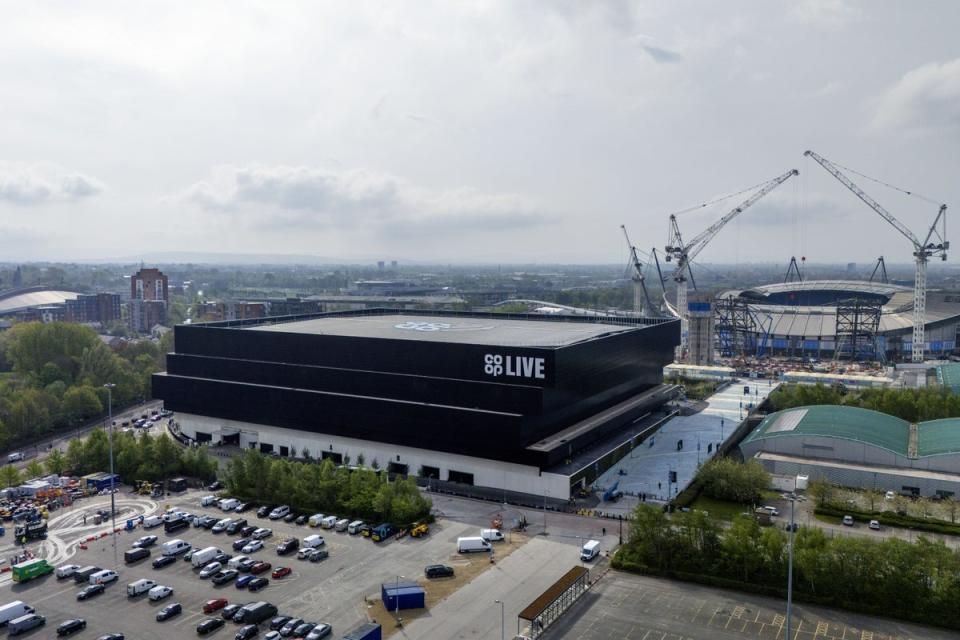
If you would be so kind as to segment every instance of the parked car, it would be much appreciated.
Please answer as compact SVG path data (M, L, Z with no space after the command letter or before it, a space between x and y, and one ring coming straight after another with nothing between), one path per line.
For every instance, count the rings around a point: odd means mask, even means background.
M238 577L239 573L238 571L231 569L226 569L228 570L221 571L213 575L211 579L211 582L216 585L221 585L233 582Z
M246 502L242 502L234 508L234 512L238 513L242 513L248 511L253 507L252 503Z
M285 555L296 551L299 547L299 540L296 538L289 538L281 542L277 547L277 551L278 555Z
M256 578L256 576L251 574L247 574L237 578L235 584L236 588L241 589L246 589L250 582Z
M140 537L130 546L138 548L145 548L149 547L153 545L157 542L158 538L156 535L148 535Z
M209 600L203 605L202 609L202 613L209 614L222 608L228 605L228 601L224 598L218 598Z
M304 620L299 618L293 618L286 622L279 630L281 636L286 637L290 636L297 627L304 623Z
M170 604L162 608L156 615L156 620L159 622L164 621L181 613L182 613L182 606L179 602Z
M874 519L869 522L869 528L873 530L880 530L881 527L879 521Z
M259 528L252 533L251 537L256 540L262 540L269 537L273 535L273 531L269 528Z
M843 525L853 527L854 525L854 520L852 516L850 515L844 515L842 519L842 523Z
M303 525L307 523L308 517L306 514L302 514L297 517L294 523L298 525Z
M239 531L248 525L248 523L246 519L241 518L241 519L234 520L226 527L225 532L230 535L235 535Z
M241 537L249 537L256 531L258 527L248 525L244 527L238 532Z
M267 517L273 509L271 506L265 505L258 508L257 513L257 517L263 518Z
M167 598L173 594L173 589L164 585L159 585L149 590L148 595L148 599L151 601L158 601Z
M277 579L282 578L292 573L292 569L289 567L279 567L274 569L271 575L272 578Z
M270 621L269 626L269 630L278 630L282 628L287 622L293 619L292 616L277 616Z
M250 538L240 538L232 542L232 548L236 551L240 551L248 544L252 541Z
M61 579L72 577L81 566L76 564L66 564L62 565L56 569L56 578Z
M176 556L161 556L152 561L152 565L154 569L158 569L168 565L176 562Z
M244 572L250 572L254 566L258 564L258 560L252 558L247 560L241 561L236 567L239 571Z
M199 574L200 579L205 579L209 578L221 570L222 566L220 562L211 562L203 567Z
M225 620L231 620L235 614L243 605L237 604L230 604L221 609L221 617Z
M258 539L254 539L249 542L241 549L242 553L247 554L253 553L262 549L264 545L262 541Z
M308 558L310 562L318 562L327 559L329 556L329 551L325 549L314 549Z
M332 633L332 626L325 623L318 623L307 635L305 640L321 640L331 635Z
M425 577L430 578L453 577L455 573L453 568L449 566L440 564L436 564L425 567Z
M304 623L295 628L291 635L294 638L305 638L308 633L316 626L316 623L304 622Z
M225 552L221 551L215 556L212 561L219 562L224 565L225 565L231 560L233 556Z
M224 626L226 621L221 618L209 618L204 620L197 625L196 630L198 635L206 635Z
M86 621L81 618L76 618L74 619L70 619L65 621L58 626L56 630L57 636L66 636L82 630L86 628Z
M274 520L278 520L283 518L289 514L291 509L286 505L282 505L277 507L270 511L269 515L269 519Z
M94 584L86 587L79 592L76 596L77 600L85 600L96 595L101 594L105 591L105 584Z
M224 485L221 481L217 480L208 485L207 488L208 491L217 491L222 490Z
M258 577L249 582L248 587L247 587L249 591L254 592L261 590L269 585L269 580L264 577Z
M272 564L268 562L260 561L253 565L250 570L250 573L255 574L260 574L270 570L272 568Z
M259 626L252 624L241 627L237 632L234 637L235 640L249 640L255 637L259 632Z
M287 515L283 517L283 521L289 523L294 522L299 516L296 512L291 512L287 514Z

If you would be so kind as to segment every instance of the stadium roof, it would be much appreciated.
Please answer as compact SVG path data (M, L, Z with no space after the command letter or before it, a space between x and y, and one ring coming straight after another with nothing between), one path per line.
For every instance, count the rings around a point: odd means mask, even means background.
M948 387L953 393L960 393L960 364L947 364L936 367L936 373L938 382L941 386Z
M788 409L768 415L751 433L744 442L780 437L803 436L818 436L852 440L885 449L905 457L909 457L911 424L894 416L866 409L836 405L815 405ZM960 454L960 417L916 423L916 457L955 454Z
M23 310L35 307L62 304L68 299L72 300L77 298L78 294L74 292L55 290L46 290L42 291L31 291L19 293L4 297L0 295L0 314L11 314Z
M607 335L636 329L636 325L618 325L610 323L515 319L504 317L453 315L386 314L331 316L255 325L248 328L254 330L385 339L393 339L519 347L561 347Z
M748 437L745 442L777 437L818 436L850 440L870 444L904 456L908 455L910 425L907 421L882 413L861 408L830 405L816 405L789 409L768 415Z

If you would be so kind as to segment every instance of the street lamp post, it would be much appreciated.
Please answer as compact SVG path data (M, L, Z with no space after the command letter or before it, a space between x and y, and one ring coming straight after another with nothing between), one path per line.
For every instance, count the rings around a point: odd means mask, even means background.
M548 490L544 489L544 505L543 510L544 520L543 531L543 535L547 535L547 510L546 512Z
M792 606L793 546L794 546L795 526L794 514L795 498L790 500L791 507L790 526L788 548L788 574L787 597L786 624L786 634L785 638L791 638Z
M115 567L118 566L116 539L116 520L115 497L115 477L114 466L113 443L112 404L112 390L116 385L113 383L106 383L103 387L107 389L108 395L108 425L109 447L110 481L110 494L112 526L114 531L112 535L113 539L114 563Z
M503 601L499 600L495 600L495 603L500 605L501 615L501 640L505 640L505 628L504 609L504 605Z
M401 578L404 578L404 576L398 575L396 581L396 589L394 594L395 604L395 612L396 622L397 626L402 626L402 618L399 617L399 582Z

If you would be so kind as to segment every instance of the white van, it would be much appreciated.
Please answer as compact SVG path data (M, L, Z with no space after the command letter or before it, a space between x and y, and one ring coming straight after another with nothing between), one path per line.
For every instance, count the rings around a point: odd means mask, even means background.
M505 537L501 531L497 529L482 529L481 532L481 538L490 542L495 542L504 541Z
M269 519L274 520L282 519L290 513L290 507L286 505L282 505L273 509L269 514Z
M238 555L231 558L227 563L227 569L238 569L239 565L244 562L251 559L251 557L247 555Z
M167 556L175 556L186 552L191 549L191 545L182 539L175 539L167 542L162 545L162 555Z
M19 461L24 461L25 457L24 453L20 452L16 452L8 454L7 463L11 463Z
M325 529L331 529L337 524L338 518L334 515L331 515L324 517L321 523L321 527Z
M0 626L4 626L12 620L34 612L34 608L21 601L17 600L6 604L0 607Z
M311 516L308 520L308 525L311 527L316 527L320 526L321 522L325 518L325 514L318 513Z
M589 561L595 558L600 553L600 541L596 540L590 540L582 545L580 556L581 560L585 561Z
M80 565L72 564L65 564L60 566L56 570L56 578L61 579L71 577L77 570L81 568Z
M151 589L156 586L156 582L149 579L141 579L127 585L126 591L128 597L135 597L147 592Z
M362 520L357 520L349 523L347 531L351 535L355 535L359 533L360 527L362 527L364 523Z
M163 517L156 515L152 515L144 518L142 525L144 529L150 529L163 524L164 522Z
M118 574L112 570L102 570L89 576L88 580L90 585L102 584L106 585L115 581L118 579Z
M302 547L307 548L316 548L326 544L322 536L314 534L309 536L305 537L302 542Z
M343 532L347 530L349 525L350 520L345 518L337 521L335 525L335 530L339 532Z
M486 551L488 552L492 550L491 544L481 537L459 537L457 540L457 549L459 553L481 552Z
M206 507L211 506L217 503L218 499L215 495L206 495L201 498L200 503L201 507Z
M194 552L191 558L191 563L193 567L198 568L205 566L215 558L221 551L216 547L210 546Z
M240 500L235 498L231 498L227 499L223 499L219 501L219 506L221 510L225 511L231 511L241 504Z

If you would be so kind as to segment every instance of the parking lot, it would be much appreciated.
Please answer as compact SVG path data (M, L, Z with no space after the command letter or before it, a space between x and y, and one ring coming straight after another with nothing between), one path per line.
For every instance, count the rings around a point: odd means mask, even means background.
M784 602L757 596L613 571L609 573L575 605L560 623L544 636L550 640L711 640L717 638L732 640L751 638L766 640L785 639ZM956 637L956 633L869 616L795 604L790 640L945 640Z
M216 546L231 554L234 537L193 527L165 535L162 527L117 534L120 580L108 587L105 593L79 603L75 597L80 588L72 579L58 581L53 574L24 584L12 584L4 601L20 599L35 607L48 620L46 629L30 631L23 637L50 638L56 625L73 616L87 619L87 629L71 637L96 638L105 633L123 633L129 638L166 640L172 637L193 637L196 624L207 616L200 612L204 601L221 597L240 604L262 600L272 602L284 614L333 625L335 637L367 619L368 603L380 598L380 583L398 579L421 580L425 565L441 562L455 565L464 561L456 552L456 537L479 533L475 526L446 520L434 526L426 538L391 540L378 544L359 536L257 518L255 510L242 514L252 525L267 526L275 531L262 550L249 555L272 563L273 567L290 566L294 572L279 580L270 579L270 585L256 594L236 589L232 583L220 587L199 578L189 562L183 561L155 570L150 562L161 555L160 545L168 539L181 538L197 548ZM312 533L322 533L331 557L316 564L296 559L296 555L277 556L276 544L289 535L301 538ZM57 564L67 563L114 568L112 537L99 539L67 559L83 535L77 532L66 553L58 553ZM146 597L127 598L125 585L140 578L149 578L174 589L174 595L161 602L149 602ZM123 565L123 553L137 537L155 533L159 538L150 558L129 566ZM219 509L199 507L199 492L163 503L194 513L227 517ZM170 602L181 602L184 613L165 622L155 622L156 612ZM237 625L230 623L210 637L232 638Z

